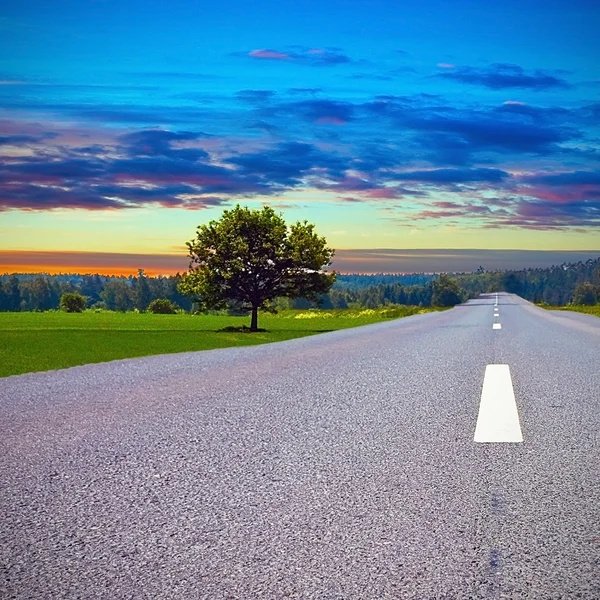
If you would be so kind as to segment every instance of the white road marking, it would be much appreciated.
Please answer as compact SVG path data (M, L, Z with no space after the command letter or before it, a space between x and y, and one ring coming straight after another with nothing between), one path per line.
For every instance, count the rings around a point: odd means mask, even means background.
M501 324L499 323L494 323L493 325L493 329L501 329Z
M519 418L510 372L509 366L505 364L493 364L486 367L478 417L473 441L478 443L493 442L517 443L523 441Z

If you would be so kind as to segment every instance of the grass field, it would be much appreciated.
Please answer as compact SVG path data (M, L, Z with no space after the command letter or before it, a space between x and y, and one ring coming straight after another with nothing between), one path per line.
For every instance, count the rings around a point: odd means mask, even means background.
M225 328L238 328L249 325L249 317L238 317L215 315L160 315L131 313L95 312L90 311L78 314L55 312L34 313L30 312L0 313L0 377L29 372L63 368L77 365L158 354L268 343L397 318L432 310L415 307L399 306L373 310L334 310L286 311L276 315L259 314L259 326L267 331L255 333L235 331L219 331Z
M580 312L582 313L594 315L600 318L600 305L587 306L579 305L571 305L556 307L548 306L544 305L543 307L552 310L559 310Z

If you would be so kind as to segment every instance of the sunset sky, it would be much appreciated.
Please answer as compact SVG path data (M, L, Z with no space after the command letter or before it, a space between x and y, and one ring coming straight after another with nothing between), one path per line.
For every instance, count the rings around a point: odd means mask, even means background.
M470 270L480 263L488 268L542 265L600 256L600 7L598 0L270 0L211 2L204 0L18 0L0 9L0 272L25 271L135 272L139 266L151 273L183 271L187 265L185 242L193 237L196 228L238 203L254 207L270 204L290 222L308 219L338 252L335 267L344 271ZM549 254L493 252L501 250L546 250Z

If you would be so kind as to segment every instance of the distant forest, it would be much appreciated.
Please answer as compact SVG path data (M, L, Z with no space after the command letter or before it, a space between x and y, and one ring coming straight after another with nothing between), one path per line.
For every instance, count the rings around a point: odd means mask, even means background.
M152 299L166 298L188 313L194 309L192 300L178 292L177 287L182 275L149 277L141 269L136 276L107 276L95 274L61 274L57 275L37 274L8 274L0 276L0 311L42 311L58 309L62 293L76 292L86 297L88 309L126 311L145 311ZM517 294L532 302L557 306L572 303L595 304L600 302L600 258L584 262L570 263L544 268L503 271L487 271L481 267L475 273L459 273L451 276L459 285L464 300L486 292L504 291ZM405 275L385 274L366 275L360 274L339 275L330 292L321 298L321 308L339 308L354 307L375 308L391 304L431 306L433 292L433 281L439 278L437 274L418 273ZM278 299L276 308L308 308L314 305L305 300Z

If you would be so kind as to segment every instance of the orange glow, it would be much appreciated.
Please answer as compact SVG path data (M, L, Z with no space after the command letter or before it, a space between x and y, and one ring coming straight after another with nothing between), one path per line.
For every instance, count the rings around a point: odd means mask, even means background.
M185 255L155 255L81 252L68 252L0 251L0 273L46 273L50 274L67 273L89 273L107 275L128 275L137 274L138 269L143 269L148 276L165 275L171 275L178 272L182 273L187 271L189 261Z

